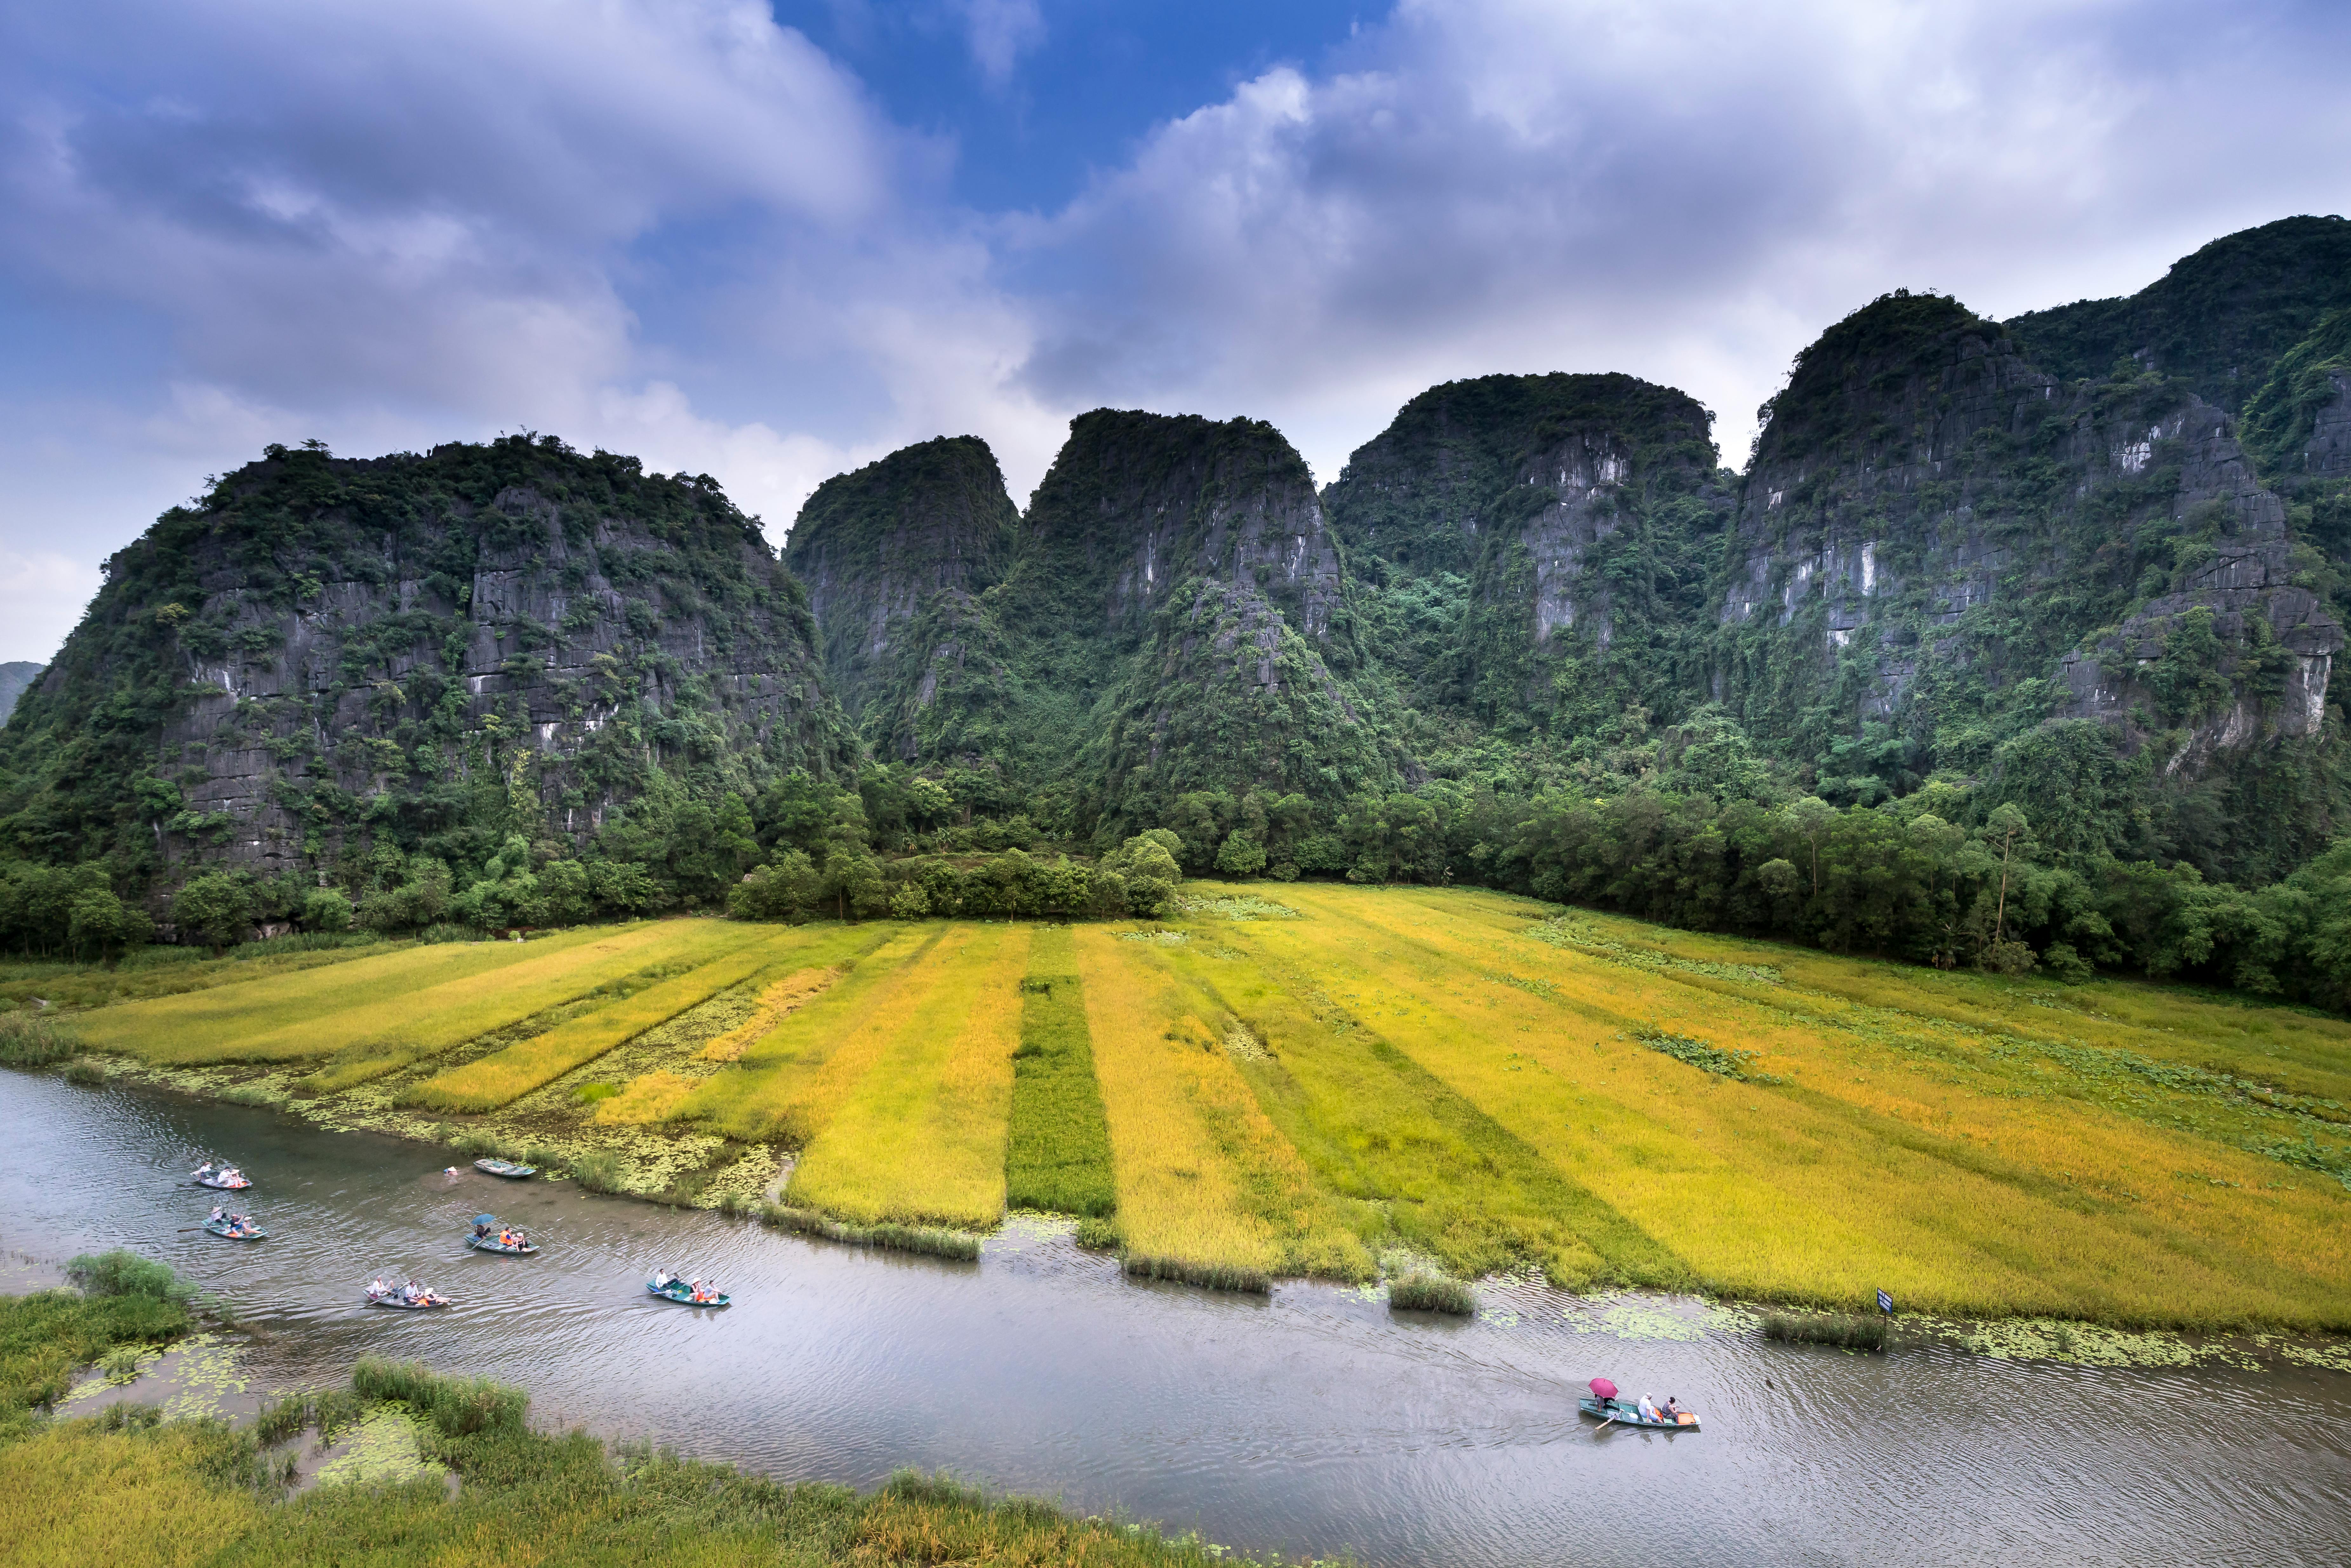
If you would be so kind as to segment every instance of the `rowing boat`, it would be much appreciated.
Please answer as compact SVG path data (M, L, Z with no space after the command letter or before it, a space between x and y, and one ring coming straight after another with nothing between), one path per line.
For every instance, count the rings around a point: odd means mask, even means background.
M1695 1431L1698 1429L1698 1418L1694 1413L1680 1412L1678 1419L1650 1421L1641 1416L1635 1405L1620 1400L1604 1400L1596 1398L1583 1398L1578 1401L1581 1414L1622 1427L1670 1431Z
M691 1283L686 1281L674 1279L658 1283L653 1280L648 1280L646 1287L649 1293L660 1298L683 1304L703 1307L723 1308L731 1304L731 1296L721 1292L700 1301L695 1299Z
M191 1178L195 1185L217 1190L240 1190L249 1187L253 1183L234 1166L214 1167L208 1163L193 1173Z
M423 1300L406 1300L397 1289L387 1289L380 1291L371 1288L364 1292L370 1304L404 1310L430 1310L452 1305L450 1299L428 1290Z
M537 1167L498 1158L484 1157L474 1161L475 1168L491 1175L510 1179L527 1178L537 1174Z
M466 1245L474 1249L503 1255L520 1256L535 1254L539 1249L528 1240L527 1234L516 1228L515 1234L521 1239L517 1244L510 1245L504 1243L498 1237L504 1229L493 1215L484 1214L475 1216L473 1231L466 1238Z
M246 1220L241 1228L230 1220L207 1220L202 1228L208 1233L226 1239L243 1240L256 1240L266 1239L268 1231Z

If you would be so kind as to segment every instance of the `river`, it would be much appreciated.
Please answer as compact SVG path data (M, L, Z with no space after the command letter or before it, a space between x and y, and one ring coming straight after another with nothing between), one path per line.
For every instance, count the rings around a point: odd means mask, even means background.
M2129 1370L1991 1359L1935 1347L1870 1355L1773 1344L1675 1301L1581 1301L1538 1287L1485 1288L1477 1321L1399 1318L1361 1291L1301 1282L1258 1299L1132 1281L1050 1228L1013 1226L972 1265L865 1251L544 1183L443 1175L439 1151L372 1135L328 1134L272 1112L0 1070L0 1246L48 1260L116 1245L155 1256L235 1301L255 1335L245 1363L256 1386L286 1389L340 1382L360 1353L390 1354L526 1385L539 1424L658 1443L776 1475L872 1485L901 1466L1157 1521L1239 1549L1392 1563L2001 1563L2079 1558L2156 1563L2340 1561L2351 1538L2351 1375L2292 1367ZM1699 1410L1698 1434L1593 1433L1573 1397L1595 1373ZM241 1200L274 1234L242 1246L190 1231L214 1199L184 1180L201 1153L235 1160L257 1183ZM365 1307L360 1287L381 1270L415 1274L458 1299L453 1311L416 1315ZM469 1217L485 1208L528 1227L546 1250L530 1260L476 1256L460 1245ZM723 1313L655 1302L642 1283L656 1264L717 1280L737 1301Z

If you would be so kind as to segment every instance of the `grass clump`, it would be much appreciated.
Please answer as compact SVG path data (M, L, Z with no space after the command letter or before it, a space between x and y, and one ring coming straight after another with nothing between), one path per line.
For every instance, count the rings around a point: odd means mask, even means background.
M466 1378L436 1374L421 1362L401 1362L371 1355L362 1357L354 1367L351 1390L363 1402L402 1402L431 1421L443 1435L455 1437L485 1433L518 1433L524 1430L528 1397L522 1390L485 1378Z
M1891 1341L1890 1326L1885 1318L1864 1315L1771 1312L1761 1318L1761 1330L1765 1338L1784 1343L1822 1344L1858 1350L1885 1351Z
M1177 1258L1147 1256L1128 1252L1123 1260L1123 1272L1133 1277L1173 1281L1215 1290L1259 1294L1270 1293L1272 1278L1264 1270L1226 1264Z
M0 1066L34 1067L47 1065L75 1055L80 1044L45 1013L18 1009L0 1013Z
M185 1302L193 1294L193 1287L181 1281L170 1266L120 1249L99 1254L78 1256L68 1264L67 1276L88 1295L107 1298L146 1298L162 1301Z
M1414 1271L1389 1282L1388 1300L1391 1310L1430 1312L1468 1316L1477 1311L1477 1298L1469 1287L1455 1280L1425 1271Z
M169 1343L184 1335L193 1324L186 1304L189 1290L167 1266L118 1251L76 1259L68 1270L84 1291L51 1291L16 1297L0 1297L0 1433L5 1433L10 1419L28 1407L51 1405L65 1396L78 1368L115 1354L131 1354L135 1370L135 1349Z
M1079 1247L1093 1250L1115 1252L1122 1249L1123 1243L1119 1228L1112 1218L1090 1216L1079 1219L1075 1233L1075 1239Z
M1066 1213L1098 1221L1115 1211L1116 1195L1109 1134L1069 929L1050 926L1034 935L1029 975L1021 982L1020 1044L1013 1053L1013 1080L1005 1161L1008 1203L1013 1207Z
M570 1178L585 1191L609 1194L624 1191L624 1172L618 1156L608 1152L597 1151L569 1158L564 1165Z
M774 1228L850 1244L939 1257L964 1261L976 1261L980 1254L980 1240L974 1235L942 1228L885 1222L871 1225L845 1223L813 1210L784 1204L763 1204L755 1210L760 1219Z
M87 1057L78 1057L68 1064L63 1074L67 1081L81 1087L104 1087L110 1081L110 1075L100 1062Z

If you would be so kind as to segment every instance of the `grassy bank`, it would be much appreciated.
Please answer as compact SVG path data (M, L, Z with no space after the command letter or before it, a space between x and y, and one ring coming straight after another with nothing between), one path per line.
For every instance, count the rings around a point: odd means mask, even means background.
M1587 916L1482 891L1359 888L1321 883L1238 892L1196 885L1186 912L1167 925L1035 926L945 921L785 928L674 920L514 943L299 955L303 965L77 1010L53 1009L22 1042L26 1061L95 1049L110 1070L285 1109L329 1127L361 1127L528 1155L601 1188L738 1209L777 1198L847 1228L987 1229L1010 1204L1075 1214L1136 1273L1252 1290L1288 1273L1367 1281L1381 1256L1408 1256L1437 1293L1489 1274L1539 1272L1563 1288L1646 1284L1842 1312L1867 1309L1885 1288L1908 1310L1956 1318L2057 1317L2141 1327L2351 1329L2351 1023L2293 1008L2116 979L2081 985L1920 969Z
M460 1562L471 1564L904 1564L953 1563L1200 1565L1234 1559L1217 1549L1108 1521L1074 1518L1042 1502L989 1498L945 1481L905 1474L870 1495L819 1483L782 1484L673 1455L531 1429L523 1392L483 1380L445 1377L417 1364L367 1358L355 1366L350 1391L279 1401L247 1431L207 1421L165 1422L117 1410L99 1419L54 1420L26 1413L53 1386L55 1367L1 1358L0 1538L25 1568L97 1563L214 1565ZM294 1439L321 1423L348 1427L381 1412L402 1416L431 1474L403 1484L325 1484L289 1499ZM37 1319L59 1355L81 1355L120 1341L123 1299L52 1293L0 1300L0 1336ZM455 1498L438 1477L444 1470L461 1482Z

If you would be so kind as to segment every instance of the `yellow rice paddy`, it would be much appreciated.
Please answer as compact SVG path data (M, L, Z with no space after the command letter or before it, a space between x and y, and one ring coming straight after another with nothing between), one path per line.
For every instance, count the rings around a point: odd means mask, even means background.
M1012 1053L1019 1042L1019 979L1027 968L1031 932L1024 925L958 927L930 956L943 971L926 1003L885 1045L803 1154L787 1188L787 1198L863 1221L935 1222L981 1228L992 1226L1004 1213L1006 1140L1012 1086Z

